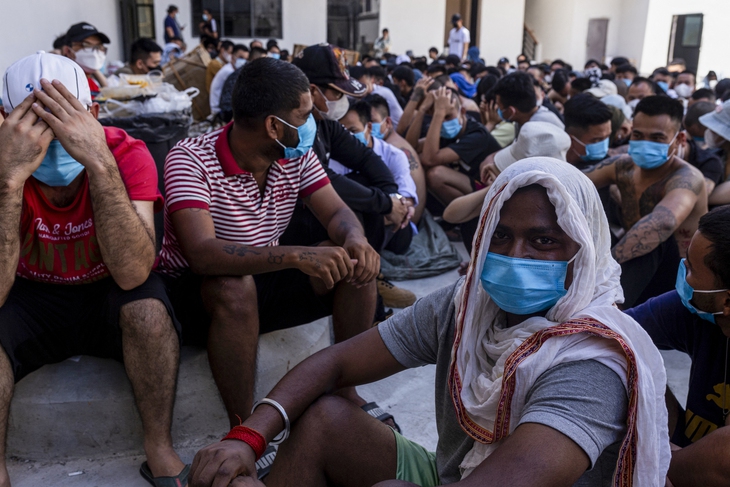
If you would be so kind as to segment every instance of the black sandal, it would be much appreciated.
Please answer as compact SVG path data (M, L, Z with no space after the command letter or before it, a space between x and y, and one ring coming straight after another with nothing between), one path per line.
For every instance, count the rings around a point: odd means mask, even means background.
M187 486L189 472L190 474L191 465L186 465L178 475L173 477L167 477L163 476L159 477L153 477L152 473L146 461L140 466L140 473L142 477L155 487L183 487Z
M392 419L395 426L393 429L399 433L401 433L401 430L398 424L396 423L393 415L384 411L378 404L374 402L370 402L362 406L361 409L366 412L371 416L379 421L384 422Z

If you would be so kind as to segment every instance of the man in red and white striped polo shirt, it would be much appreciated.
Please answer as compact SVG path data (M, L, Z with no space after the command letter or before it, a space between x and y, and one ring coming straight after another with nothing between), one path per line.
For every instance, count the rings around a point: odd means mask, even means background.
M215 132L180 142L168 155L165 166L166 197L165 234L158 270L168 276L170 295L182 326L185 343L207 343L211 368L233 426L251 412L258 334L303 324L333 314L335 341L342 341L371 327L376 303L375 278L379 271L379 256L368 243L358 219L334 191L316 155L311 150L317 128L311 114L313 105L307 78L296 66L267 57L245 65L234 88L234 122ZM329 239L314 247L279 246L278 241L292 217L297 198L301 197L328 231ZM365 403L352 387L343 394L360 406Z

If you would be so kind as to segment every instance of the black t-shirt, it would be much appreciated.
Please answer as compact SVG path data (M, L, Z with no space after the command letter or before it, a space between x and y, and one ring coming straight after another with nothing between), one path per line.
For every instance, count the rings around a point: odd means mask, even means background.
M645 329L660 350L677 350L688 354L692 361L685 417L680 419L671 441L682 447L688 446L724 425L723 417L723 392L728 392L728 387L725 381L725 352L727 339L718 326L700 318L687 310L682 303L676 291L670 291L625 312L635 320ZM730 396L724 407L730 410Z
M692 139L688 138L690 149L687 159L687 161L701 171L704 177L712 181L717 184L722 180L724 173L724 167L721 149L702 149L698 147L696 142Z
M458 154L460 159L456 164L458 164L459 171L465 174L471 178L478 181L480 179L479 170L479 166L488 155L501 150L501 147L494 137L490 134L482 124L467 116L466 119L466 128L463 135L455 139L440 138L439 148L444 148L448 147Z

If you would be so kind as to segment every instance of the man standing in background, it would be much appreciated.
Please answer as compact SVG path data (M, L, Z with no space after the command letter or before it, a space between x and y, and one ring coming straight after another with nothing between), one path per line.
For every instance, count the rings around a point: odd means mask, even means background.
M183 39L181 31L184 29L184 25L181 29L176 19L176 16L178 12L178 7L174 5L170 5L167 11L168 15L164 18L164 37L165 43L170 43L175 38Z
M449 36L449 54L453 54L457 56L462 60L465 60L470 43L470 31L464 27L461 15L457 13L453 15L451 20L454 27L451 30Z

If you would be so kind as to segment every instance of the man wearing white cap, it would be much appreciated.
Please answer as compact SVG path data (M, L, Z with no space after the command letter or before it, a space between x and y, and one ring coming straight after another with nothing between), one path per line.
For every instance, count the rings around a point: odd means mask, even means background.
M147 459L141 471L152 484L156 477L171 477L185 485L188 469L173 450L170 431L179 353L179 328L161 278L150 274L155 258L153 211L162 207L154 161L143 143L128 136L123 130L103 127L96 120L99 105L93 104L83 70L69 58L40 52L13 63L3 77L4 111L0 131L0 224L6 231L0 242L0 449L0 486L9 485L4 449L8 411L15 383L41 366L81 354L113 358L124 361L142 421Z
M699 122L707 128L705 132L705 142L709 148L713 148L722 149L724 157L724 174L725 182L718 185L710 196L709 204L714 205L730 204L730 178L728 172L730 169L730 101L727 101L715 111L704 115L699 118Z

